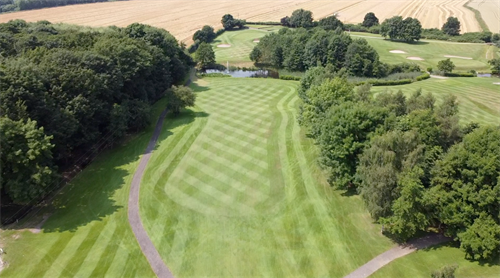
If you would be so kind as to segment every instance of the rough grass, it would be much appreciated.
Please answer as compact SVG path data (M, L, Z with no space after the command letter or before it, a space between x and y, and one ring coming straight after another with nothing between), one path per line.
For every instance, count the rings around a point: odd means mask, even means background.
M444 55L448 55L473 58L472 60L456 58L450 58L456 66L455 70L460 71L465 71L474 70L482 72L490 72L490 67L487 62L492 56L499 57L498 49L495 50L496 53L491 54L491 46L485 44L467 43L463 43L429 40L425 40L412 44L385 40L381 37L376 35L363 33L356 33L352 32L351 35L355 38L363 38L367 40L370 45L376 49L380 57L381 61L389 63L414 62L421 66L425 70L428 66L436 69L439 61L447 59ZM417 61L405 59L410 56L415 56L423 58L423 61ZM390 53L391 50L402 50L406 52L405 54L398 54Z
M448 94L456 95L459 102L459 114L461 122L465 123L474 121L483 124L500 124L500 86L492 83L500 81L498 78L453 78L443 79L431 78L426 80L405 85L386 87L373 87L372 91L376 93L388 90L395 92L401 89L407 96L421 88L423 93L431 92L436 97L438 102Z
M28 230L36 225L36 215L25 218L16 225L4 227L0 233L0 242L6 253L1 258L9 264L1 273L1 277L153 277L154 275L146 259L143 255L130 228L127 216L127 206L130 184L134 172L151 136L157 117L166 104L165 100L161 100L153 107L152 124L147 130L129 139L127 143L101 155L60 192L51 206L43 209L38 215L52 214L37 235Z
M401 277L430 277L432 272L446 265L459 265L455 273L457 278L482 277L498 277L500 270L500 266L498 263L494 264L482 263L471 261L465 259L465 253L457 247L453 246L453 243L449 243L427 249L417 251L404 257L398 259L390 263L369 277L372 278Z
M161 255L176 277L342 277L391 247L392 243L380 234L380 226L374 225L358 196L343 196L326 185L323 175L317 167L315 147L310 140L304 138L296 121L297 107L296 82L267 79L205 78L196 86L198 107L182 117L166 122L158 147L151 159L141 187L141 214L145 227Z

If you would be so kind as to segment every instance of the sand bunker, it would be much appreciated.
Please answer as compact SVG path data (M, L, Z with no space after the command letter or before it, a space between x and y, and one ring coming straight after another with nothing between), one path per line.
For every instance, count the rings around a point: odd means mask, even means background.
M455 58L462 59L466 59L470 60L474 58L468 57L457 56L449 55L444 55L444 57L449 58Z
M260 39L254 39L253 42L255 43L259 43L260 41Z
M444 79L448 79L448 77L441 76L437 75L430 75L431 78Z
M423 58L414 56L409 56L411 57L406 57L406 59L412 60L416 60L420 61L425 60Z
M496 82L492 84L499 85L500 85L500 82Z
M220 44L218 45L217 46L217 47L222 48L227 48L232 46L229 44Z
M406 52L401 50L392 50L388 52L391 52L389 53L402 54L406 54Z

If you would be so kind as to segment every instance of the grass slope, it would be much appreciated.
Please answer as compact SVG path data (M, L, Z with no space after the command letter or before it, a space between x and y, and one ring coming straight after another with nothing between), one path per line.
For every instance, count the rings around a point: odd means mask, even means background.
M257 29L256 27L252 27L252 29L247 29L235 31L227 31L216 38L212 44L216 57L216 62L224 65L225 66L228 61L230 66L250 67L254 64L250 61L249 54L257 43L252 41L265 36L266 34L277 29L274 25L272 29ZM217 47L220 44L229 44L232 46L227 48ZM265 28L265 26L261 27Z
M352 32L351 35L355 38L363 38L367 40L370 45L376 49L380 57L381 61L389 63L414 62L418 64L424 69L430 67L437 70L437 65L440 60L448 59L443 55L449 55L463 57L469 57L474 59L450 58L456 66L455 70L460 71L468 71L473 69L477 71L486 72L490 72L490 67L487 62L488 60L499 56L499 52L495 47L484 44L448 42L444 41L424 40L414 44L384 40L381 36L363 33L356 33ZM423 61L408 60L406 57L414 56L423 58ZM403 50L407 54L398 54L390 53L391 50Z
M403 277L430 277L432 271L439 269L446 265L452 265L456 264L459 268L455 272L456 278L481 277L499 277L500 269L500 264L482 264L478 262L470 261L465 259L465 253L457 247L454 247L452 243L448 243L440 246L432 247L428 249L420 250L392 262L370 276L370 278Z
M419 89L424 93L431 92L436 98L438 102L448 94L452 94L456 96L460 104L459 109L459 114L461 122L465 123L474 121L483 124L489 124L500 125L500 86L492 83L500 82L499 78L453 78L443 79L431 78L426 80L405 85L386 87L373 87L372 91L376 93L387 90L395 92L401 89L407 96Z
M28 217L15 226L4 227L0 234L0 243L6 252L1 258L9 264L1 273L1 277L153 277L154 275L146 259L143 255L129 226L127 215L127 206L130 183L134 172L151 136L156 120L166 103L163 99L155 105L152 115L152 125L144 132L130 139L127 143L101 155L60 192L52 206L41 211L39 215L51 213L51 217L45 223L41 232L36 234L28 230L37 224L36 217Z
M380 234L380 227L374 225L358 196L346 197L331 189L326 183L316 163L315 147L310 140L304 138L296 121L298 96L295 82L268 79L206 78L199 81L195 89L198 93L197 108L177 119L166 122L159 146L150 160L141 189L141 214L145 227L166 263L177 277L342 277L392 246L391 242Z

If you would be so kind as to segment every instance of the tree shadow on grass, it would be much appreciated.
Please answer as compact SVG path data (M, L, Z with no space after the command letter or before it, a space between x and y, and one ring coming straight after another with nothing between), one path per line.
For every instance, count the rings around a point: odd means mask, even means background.
M144 153L152 135L153 128L149 127L144 131L136 134L124 144L103 152L56 195L49 204L39 204L28 216L16 223L4 226L5 230L15 230L34 229L47 233L56 232L73 231L94 221L101 221L105 218L121 210L125 210L128 202L128 192L124 198L124 192L116 192L125 186L129 186L132 176L137 169L129 164L137 166L138 161ZM209 117L207 113L185 109L177 117L168 112L162 127L169 130L162 130L154 149L163 141L173 135L172 130L179 126L188 124L200 117ZM152 126L156 125L158 121L153 121Z
M411 45L427 45L430 43L426 41L415 41L409 42L397 40L384 39L384 41L388 41L389 42L402 44Z

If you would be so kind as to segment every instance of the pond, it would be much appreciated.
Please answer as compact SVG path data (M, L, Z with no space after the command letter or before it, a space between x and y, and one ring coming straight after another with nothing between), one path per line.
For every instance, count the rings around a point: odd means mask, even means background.
M491 77L493 76L489 73L477 73L477 77Z
M279 73L275 71L269 70L257 70L253 71L235 70L228 71L226 70L208 69L204 72L208 74L211 73L220 73L228 75L231 75L232 77L241 78L250 77L279 78Z

